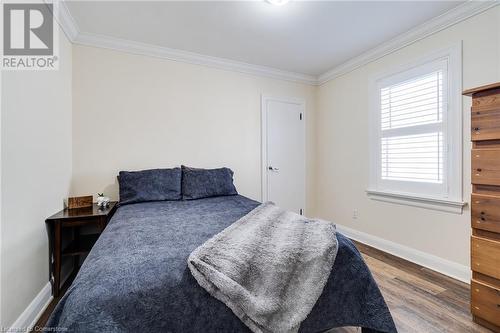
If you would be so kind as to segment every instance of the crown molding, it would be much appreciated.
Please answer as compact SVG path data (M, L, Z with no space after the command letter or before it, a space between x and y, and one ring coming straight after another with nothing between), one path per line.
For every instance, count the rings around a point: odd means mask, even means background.
M65 1L61 0L42 0L47 4L52 4L54 5L52 13L55 19L59 26L65 34L70 41L70 42L74 42L74 41L79 33L79 29L76 22L73 17L70 13L66 5Z
M88 33L79 33L74 41L75 44L90 46L94 46L135 54L150 56L160 58L216 68L231 71L283 80L309 84L316 84L317 80L316 76L309 75L286 71L264 66L250 64L242 62L221 58L204 55L196 53L169 48L128 40L101 35Z
M469 0L463 4L452 9L439 16L436 17L376 47L328 71L323 74L319 75L317 84L321 85L333 79L348 73L362 66L374 61L438 32L500 4L499 0L491 1L477 1Z
M225 70L260 76L289 81L313 85L317 85L317 76L298 73L288 71L221 58L204 55L196 53L149 44L102 35L84 32L81 31L66 5L66 1L58 1L59 6L57 20L62 29L70 41L74 44L105 48L134 54L143 55L210 67Z
M479 1L469 0L463 4L412 29L407 32L372 49L318 76L297 73L264 66L257 65L185 51L97 34L82 32L68 9L64 1L59 1L58 22L70 41L75 44L111 49L123 52L160 58L248 74L313 85L320 85L394 52L460 22L500 4L500 0L490 1Z

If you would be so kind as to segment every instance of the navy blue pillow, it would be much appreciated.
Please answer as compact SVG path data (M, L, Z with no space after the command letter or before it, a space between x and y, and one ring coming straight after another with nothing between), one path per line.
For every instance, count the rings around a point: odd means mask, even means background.
M178 167L171 169L155 169L139 171L120 171L118 178L119 186L120 204L128 204L149 201L180 200L182 198L181 191L181 178L182 174L181 169Z
M233 183L233 171L228 168L210 169L201 169L182 166L182 194L183 200L190 200L218 196L223 196L236 195L238 194Z

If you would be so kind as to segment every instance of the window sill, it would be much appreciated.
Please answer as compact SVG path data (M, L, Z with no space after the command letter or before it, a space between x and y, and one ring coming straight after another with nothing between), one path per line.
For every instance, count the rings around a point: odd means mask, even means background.
M377 190L367 190L366 192L369 198L374 200L388 202L398 204L411 206L447 212L458 214L462 214L463 210L463 207L467 205L467 202L446 200L433 198L419 197L406 194L376 191Z

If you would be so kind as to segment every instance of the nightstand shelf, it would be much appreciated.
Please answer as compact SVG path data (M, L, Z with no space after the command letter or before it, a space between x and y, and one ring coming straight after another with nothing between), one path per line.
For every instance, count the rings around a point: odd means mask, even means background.
M99 237L99 234L91 234L89 235L82 235L77 239L73 240L62 252L62 256L72 256L79 255L88 254Z
M80 256L88 254L111 218L116 210L117 206L117 202L111 202L109 206L101 209L95 203L92 207L75 209L65 209L57 213L46 219L46 223L49 239L49 258L50 280L52 284L52 290L54 297L58 297L61 289L61 267L63 258L73 258L73 275L76 275L79 269L81 260ZM87 227L97 229L97 233L89 234L81 234L80 230ZM70 228L71 231L67 232L62 231Z

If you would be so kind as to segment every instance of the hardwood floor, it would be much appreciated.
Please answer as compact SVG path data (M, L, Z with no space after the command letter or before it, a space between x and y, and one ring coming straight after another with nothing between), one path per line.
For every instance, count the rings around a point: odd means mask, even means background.
M468 332L492 332L487 329L473 323L469 308L470 291L468 285L428 269L360 243L355 242L371 270L384 296L393 316L399 333L436 333L451 332L455 333ZM54 299L37 323L37 327L43 327L59 299ZM328 331L328 333L348 333L359 332L358 328L340 328Z
M492 332L487 329L474 323L469 310L470 291L469 285L453 279L431 270L360 243L355 242L363 256L379 286L394 318L399 333L436 333L451 332L455 333L462 332ZM345 333L358 332L357 328L341 328L328 331L328 333Z

